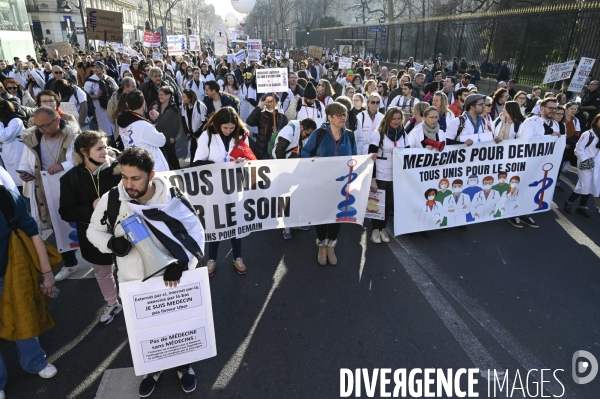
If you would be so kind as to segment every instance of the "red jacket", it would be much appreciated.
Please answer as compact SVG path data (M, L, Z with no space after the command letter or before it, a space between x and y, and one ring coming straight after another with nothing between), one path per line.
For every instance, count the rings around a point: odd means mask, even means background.
M457 100L448 107L448 111L449 110L457 117L461 115L462 115L463 111L459 101Z

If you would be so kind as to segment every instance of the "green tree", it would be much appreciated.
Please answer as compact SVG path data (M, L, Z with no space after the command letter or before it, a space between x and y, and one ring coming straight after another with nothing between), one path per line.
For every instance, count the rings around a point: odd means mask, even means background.
M339 26L343 26L344 24L337 17L333 16L325 16L320 20L319 27L320 28L327 28Z

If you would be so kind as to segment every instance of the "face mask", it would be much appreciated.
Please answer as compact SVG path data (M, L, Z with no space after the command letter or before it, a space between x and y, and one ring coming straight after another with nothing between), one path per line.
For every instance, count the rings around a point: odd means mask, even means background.
M519 185L516 183L511 183L511 187L514 188L515 188Z
M442 184L441 187L443 189L445 189L449 186L446 184Z
M468 181L469 186L475 186L477 183L477 181L473 180L469 180L469 183Z
M484 184L483 186L485 190L490 190L492 186L492 184Z
M192 72L188 72L188 74L190 77L193 73Z
M430 201L434 200L435 196L428 196L428 200Z
M462 188L460 187L453 187L453 193L457 194L462 192Z
M506 181L506 179L502 178L500 180L499 178L499 183L505 183Z

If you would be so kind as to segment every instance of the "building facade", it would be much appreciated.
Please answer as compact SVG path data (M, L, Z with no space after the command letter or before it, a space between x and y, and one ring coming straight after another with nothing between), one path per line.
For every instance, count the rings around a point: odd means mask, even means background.
M12 61L13 57L19 57L24 60L26 55L35 54L31 32L24 0L0 0L0 59Z

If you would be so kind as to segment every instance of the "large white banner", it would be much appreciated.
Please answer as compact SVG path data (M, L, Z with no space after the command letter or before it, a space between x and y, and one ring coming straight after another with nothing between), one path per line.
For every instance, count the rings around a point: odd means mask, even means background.
M543 84L555 82L561 80L568 79L571 75L572 70L576 60L572 60L563 63L550 65L548 66L546 74L543 81Z
M261 60L262 50L262 40L260 39L248 39L247 43L248 53L248 61L259 61Z
M181 55L185 53L186 47L186 40L185 35L167 35L167 42L169 55Z
M220 163L168 172L161 172L156 175L167 177L171 184L184 191L198 212L206 233L206 241L218 241L236 237L243 237L251 232L288 227L334 223L363 223L366 211L373 165L371 158L367 154L363 156L255 161L244 164ZM71 226L60 218L58 211L60 188L59 178L62 174L44 175L44 186L47 196L55 202L49 204L59 250L65 251L78 247L75 225Z
M173 288L166 288L162 276L152 278L144 282L140 280L122 283L119 286L135 373L138 376L183 365L216 356L217 352L208 271L203 267L184 272L177 287Z
M567 91L572 91L578 93L580 92L592 70L595 63L595 59L585 57L581 57L580 61L569 86Z
M64 252L73 250L79 248L79 244L76 225L75 221L70 223L63 221L58 212L60 204L60 179L66 172L58 172L51 176L47 171L42 171L41 176L46 196L46 200L55 234L58 252Z
M255 70L256 74L257 93L284 92L288 90L288 68L271 68L269 69L259 69Z
M546 136L541 138L530 139L506 140L497 145L493 142L476 143L471 146L447 146L443 152L435 153L426 149L399 149L394 152L394 230L396 235L459 226L511 217L530 215L550 210L557 176L561 166L565 143L565 137Z
M333 223L353 223L362 224L365 215L372 171L372 161L368 155L364 156L254 161L241 165L233 163L219 163L176 171L159 173L188 195L192 204L199 212L201 221L205 229L207 242L245 236L251 232L280 228Z

